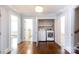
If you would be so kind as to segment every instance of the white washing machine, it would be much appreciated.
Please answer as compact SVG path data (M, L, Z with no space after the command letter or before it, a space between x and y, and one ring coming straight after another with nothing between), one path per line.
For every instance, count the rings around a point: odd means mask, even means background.
M47 38L47 41L54 41L55 36L54 31L50 30L47 30L46 34L47 32L46 38L47 36L46 40Z
M46 31L44 29L40 29L39 32L39 36L38 40L41 41L46 41Z

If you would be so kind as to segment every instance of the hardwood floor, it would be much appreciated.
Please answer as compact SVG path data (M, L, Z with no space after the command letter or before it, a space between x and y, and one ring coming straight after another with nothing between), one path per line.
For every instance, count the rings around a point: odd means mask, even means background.
M38 46L35 46L35 42L33 45L33 53L36 54L59 54L61 49L56 43L52 42L39 42Z
M18 52L16 53L23 54L27 54L28 49L30 45L33 45L29 43L31 42L22 41L24 42L22 42L19 44L18 45Z
M39 42L38 46L37 47L36 43L30 44L30 42L24 42L26 41L22 42L19 44L18 45L18 54L29 54L27 53L36 54L61 54L62 52L61 51L61 47L57 44L54 42ZM66 50L65 53L65 54L69 54ZM29 47L30 45L30 49Z

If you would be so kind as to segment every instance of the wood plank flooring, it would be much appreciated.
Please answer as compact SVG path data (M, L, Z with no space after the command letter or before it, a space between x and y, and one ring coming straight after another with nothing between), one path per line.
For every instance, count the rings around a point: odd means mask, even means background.
M37 47L36 43L30 44L30 42L28 42L28 43L24 41L25 42L20 42L22 43L18 44L18 54L28 54L28 50L30 53L31 54L61 54L62 52L61 51L61 47L57 44L54 42L39 42L38 46ZM67 50L66 52L65 50L65 54L68 54ZM29 45L30 47L32 49L29 49Z
M33 53L36 54L59 54L61 49L56 43L52 42L39 42L38 47L37 45L36 47L34 42L33 49Z

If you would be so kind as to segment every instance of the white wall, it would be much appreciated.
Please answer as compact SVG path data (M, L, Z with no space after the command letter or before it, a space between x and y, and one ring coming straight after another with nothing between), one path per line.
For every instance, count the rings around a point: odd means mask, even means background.
M59 18L58 15L55 21L55 42L61 46L61 23Z
M10 9L6 6L0 6L1 16L1 28L0 26L1 30L1 37L0 42L1 46L0 44L1 49L0 47L0 52L3 53L7 52L6 49L8 49L8 51L11 50L11 40L9 36L11 35L9 35L10 33L10 24L11 26L10 21L10 14L12 13L16 13L14 11ZM21 34L20 32L19 34ZM20 38L20 37L19 36L19 38Z
M75 17L74 12L75 14L75 7L77 6L70 6L67 8L66 15L66 27L65 31L66 29L65 33L66 31L65 38L65 47L66 45L65 49L69 51L71 53L73 53L74 45L74 23ZM67 41L67 39L68 39L68 40Z
M65 48L68 52L72 53L73 47L73 36L72 35L74 31L73 30L74 26L73 22L74 18L74 6L68 6L58 12L57 16L57 20L55 22L55 28L56 26L55 31L56 29L55 34L56 34L55 37L57 43L61 46L60 44L61 44L60 40L61 42L61 38L59 37L61 37L60 32L61 34L60 29L60 21L59 17L63 12L63 16L64 14L66 18L65 25L65 29L66 27L65 32Z
M1 15L1 28L0 26L1 30L1 37L0 41L1 45L0 47L1 47L0 51L2 52L0 53L4 53L5 49L9 48L9 24L8 11L7 9L1 6L0 5Z

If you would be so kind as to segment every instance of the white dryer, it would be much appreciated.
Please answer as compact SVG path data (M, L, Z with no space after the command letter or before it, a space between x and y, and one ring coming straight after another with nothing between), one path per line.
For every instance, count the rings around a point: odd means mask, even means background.
M54 31L50 30L47 30L46 34L47 32L46 38L47 36L46 40L47 38L47 41L54 41L55 36Z

